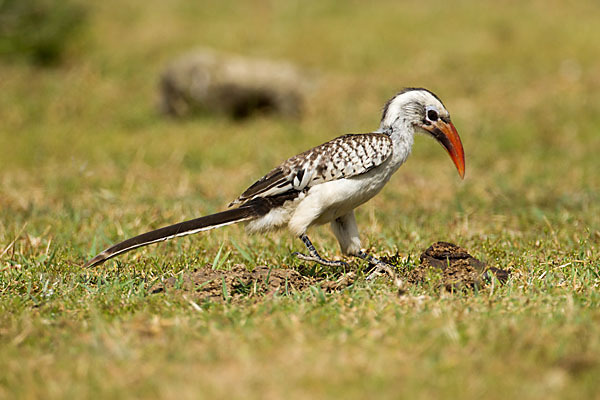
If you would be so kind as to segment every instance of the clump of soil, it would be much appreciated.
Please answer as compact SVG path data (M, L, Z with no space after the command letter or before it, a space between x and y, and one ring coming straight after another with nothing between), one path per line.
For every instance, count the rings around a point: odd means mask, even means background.
M305 276L293 269L271 268L267 266L257 266L251 272L243 265L238 264L229 270L213 270L210 265L166 280L155 285L150 289L150 293L159 293L167 291L179 291L192 294L195 299L202 301L234 301L247 297L290 293L304 290L312 286L316 286L327 292L340 290L351 285L354 281L355 275L352 273L346 274L336 281L332 281Z
M402 271L402 274L409 283L423 283L429 281L434 277L440 278L440 285L451 291L457 289L482 287L495 276L501 283L505 283L509 275L509 271L487 266L485 263L473 257L463 248L455 244L444 242L436 242L423 252L420 257L420 264L418 267L408 271Z

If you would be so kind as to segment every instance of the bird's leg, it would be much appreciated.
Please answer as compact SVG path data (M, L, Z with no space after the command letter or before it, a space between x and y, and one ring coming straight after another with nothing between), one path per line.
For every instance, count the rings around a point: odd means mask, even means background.
M397 282L396 277L392 266L366 253L361 250L361 243L355 216L353 211L352 211L332 221L331 227L340 244L340 247L343 253L360 258L375 266L374 270L368 275L367 279L370 280L383 273L389 275L393 282Z
M392 280L392 281L396 282L396 275L391 265L385 262L362 251L355 254L355 256L364 260L375 266L373 271L367 276L366 280L371 280L384 273L386 273Z
M309 253L309 255L304 254L299 252L294 252L293 255L303 260L315 262L325 266L334 267L348 267L347 263L343 261L336 261L323 259L319 254L312 243L307 236L308 235L302 234L300 238L306 246Z

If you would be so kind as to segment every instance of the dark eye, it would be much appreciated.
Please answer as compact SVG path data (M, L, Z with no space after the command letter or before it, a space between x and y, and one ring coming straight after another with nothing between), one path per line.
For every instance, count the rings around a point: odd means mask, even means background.
M427 111L427 117L430 121L434 122L438 120L438 114L435 110L431 110L431 109Z

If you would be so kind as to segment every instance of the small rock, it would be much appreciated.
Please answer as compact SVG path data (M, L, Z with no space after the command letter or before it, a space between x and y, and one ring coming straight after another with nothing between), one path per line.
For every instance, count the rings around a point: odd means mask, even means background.
M214 113L225 114L235 119L242 119L258 113L278 114L288 117L300 117L307 93L314 85L313 80L290 63L225 54L206 49L201 49L183 55L168 65L160 79L160 108L163 113L173 116L182 117L198 113Z

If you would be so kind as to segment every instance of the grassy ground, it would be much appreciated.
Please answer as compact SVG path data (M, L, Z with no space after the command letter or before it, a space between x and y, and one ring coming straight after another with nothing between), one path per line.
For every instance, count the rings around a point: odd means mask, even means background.
M226 1L211 6L187 1L107 1L89 4L89 24L64 65L44 70L14 62L0 64L0 398L36 398L129 397L152 398L364 398L371 394L384 398L600 398L600 161L600 59L597 52L599 6L594 2L510 1L485 4L473 1L346 2ZM252 182L284 158L343 133L368 131L377 126L381 105L403 86L426 86L443 98L463 139L467 160L467 178L461 183L446 153L430 139L418 138L412 156L378 198L359 209L358 219L366 245L379 255L400 252L407 266L416 265L420 252L437 239L457 242L490 265L513 270L509 283L470 293L449 294L427 285L411 286L403 297L387 282L366 283L363 279L341 293L325 294L317 290L235 303L198 304L180 294L148 294L148 285L212 262L222 245L222 269L238 264L300 267L289 254L302 244L285 233L247 238L242 228L233 227L140 250L88 272L78 267L84 260L111 243L149 229L220 210ZM166 61L197 44L250 55L287 59L319 72L323 78L302 121L257 118L240 124L215 116L181 122L163 119L155 112L157 76ZM325 255L337 256L337 244L327 229L316 229L312 236Z

